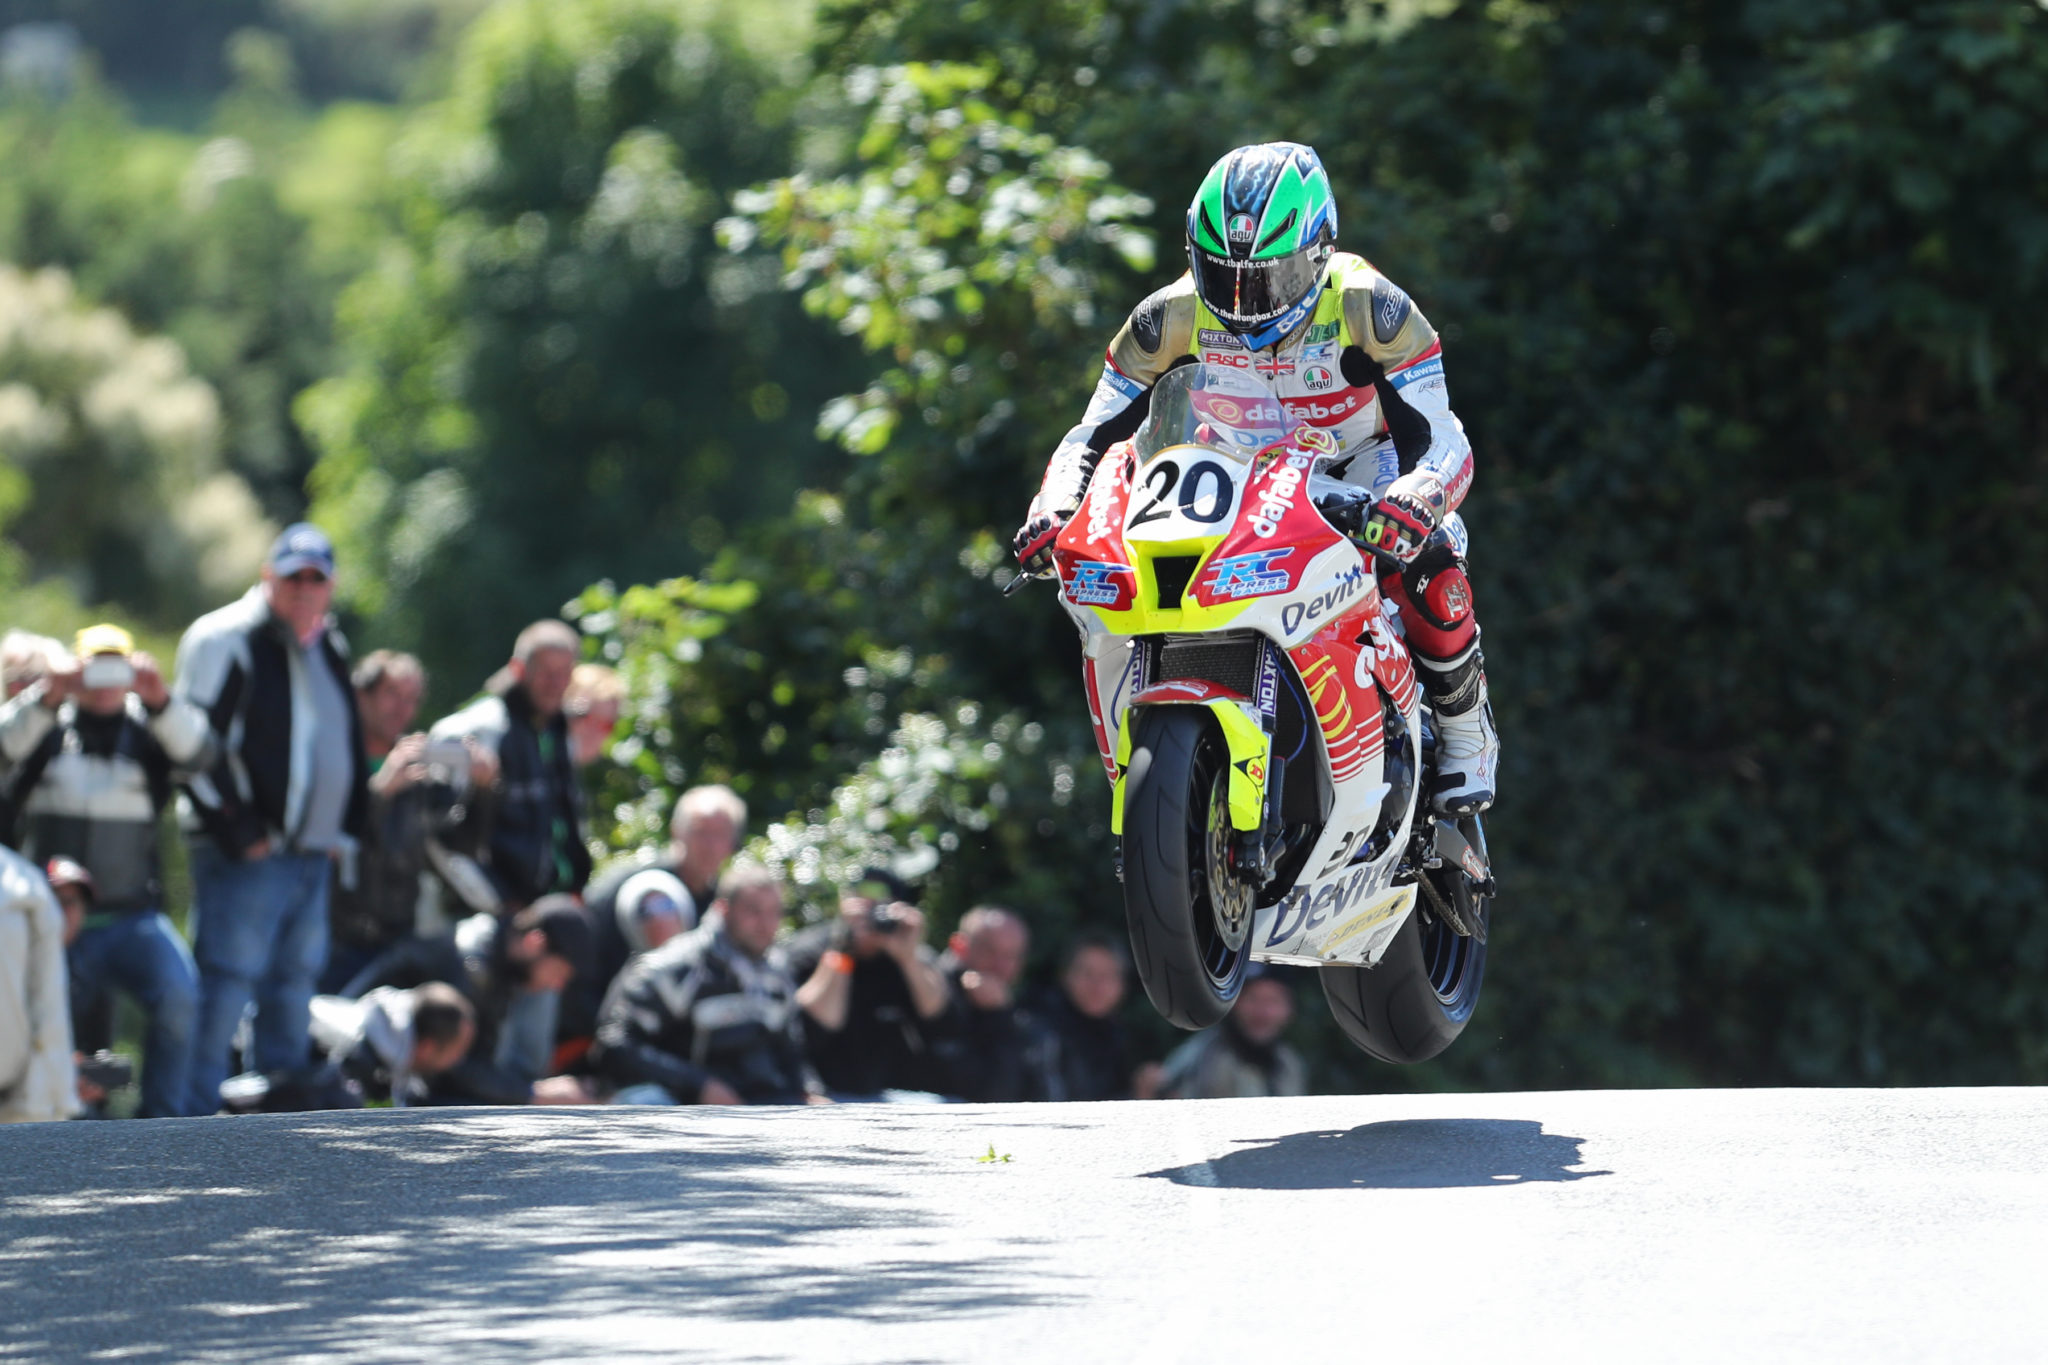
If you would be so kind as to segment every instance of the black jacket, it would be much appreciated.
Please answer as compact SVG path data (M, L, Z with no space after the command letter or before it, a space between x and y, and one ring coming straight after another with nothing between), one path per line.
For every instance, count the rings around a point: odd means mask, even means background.
M215 762L184 784L199 822L228 858L238 860L249 846L265 838L288 844L298 833L304 814L304 772L296 771L302 747L294 745L293 715L313 712L302 649L272 613L259 585L238 601L200 618L187 629L178 650L174 692L205 710L218 743ZM348 709L353 771L343 830L360 838L367 818L366 762L359 719L352 704ZM346 643L332 627L322 635L316 662L332 671L345 696L352 697Z
M721 922L715 918L632 961L614 983L601 1012L592 1057L594 1069L620 1086L657 1083L683 1103L694 1103L707 1078L718 1078L750 1103L799 1103L822 1088L805 1062L795 982L774 961L750 959L727 940Z
M551 892L581 893L592 869L581 826L581 795L564 717L558 713L542 727L536 727L534 710L522 685L507 682L432 728L435 738L473 737L497 754L501 776L488 799L477 802L469 829L472 847L508 908L524 906ZM564 838L557 839L557 822L562 823Z
M502 1105L529 1103L536 1075L498 1055L501 1034L519 988L503 958L504 935L489 917L479 916L462 922L454 933L440 938L405 938L376 958L342 989L341 995L355 1000L382 986L408 989L430 981L446 982L465 994L475 1009L476 1033L464 1061L435 1078L429 1088L434 1101Z
M941 1027L927 1026L942 1093L973 1102L1001 1103L1044 1099L1044 1059L1040 1056L1042 1036L1031 1018L1015 1004L992 1010L977 1006L961 986L962 965L948 953L939 963L948 983L949 1005Z

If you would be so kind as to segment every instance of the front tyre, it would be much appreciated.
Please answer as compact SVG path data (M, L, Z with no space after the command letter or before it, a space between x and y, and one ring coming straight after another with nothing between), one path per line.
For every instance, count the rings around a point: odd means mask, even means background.
M1249 960L1255 889L1230 873L1228 853L1233 838L1228 811L1229 760L1223 737L1208 711L1185 706L1144 707L1136 720L1131 761L1126 774L1123 825L1124 894L1135 963L1148 997L1166 1019L1187 1030L1214 1025L1229 1011L1241 987Z
M1460 936L1430 910L1426 896L1421 898L1375 968L1326 965L1317 970L1334 1019L1352 1043L1380 1061L1403 1064L1425 1061L1441 1053L1460 1035L1476 1008L1486 964L1487 946L1475 937ZM1455 907L1461 915L1490 923L1491 898L1475 898L1472 881L1461 869L1449 864L1423 873L1446 900L1456 897ZM1484 831L1477 816L1458 820L1458 828L1484 857Z

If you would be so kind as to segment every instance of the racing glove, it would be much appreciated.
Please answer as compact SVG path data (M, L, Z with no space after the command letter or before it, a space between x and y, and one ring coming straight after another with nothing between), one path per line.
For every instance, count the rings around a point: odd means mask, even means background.
M1443 482L1433 474L1416 471L1398 477L1377 504L1366 514L1359 530L1350 536L1365 548L1405 566L1413 562L1446 515L1446 496Z
M1044 574L1054 571L1052 551L1055 540L1071 514L1061 515L1035 511L1014 535L1012 543L1013 552L1025 573Z

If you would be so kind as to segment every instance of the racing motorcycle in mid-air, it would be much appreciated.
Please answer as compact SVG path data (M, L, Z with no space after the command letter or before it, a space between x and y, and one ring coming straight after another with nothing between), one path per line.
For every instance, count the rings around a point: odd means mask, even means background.
M1113 790L1111 827L1121 838L1120 872L1136 967L1154 1007L1180 1028L1207 1028L1229 1012L1252 960L1315 967L1336 1021L1355 1045L1384 1062L1421 1062L1448 1047L1471 1017L1481 989L1494 884L1481 820L1435 818L1427 804L1436 741L1394 606L1382 597L1371 559L1324 514L1371 497L1327 472L1340 461L1334 438L1297 418L1261 379L1236 369L1196 362L1171 370L1152 391L1149 414L1133 438L1104 454L1082 505L1056 538L1053 556L1062 604L1082 632L1091 715Z

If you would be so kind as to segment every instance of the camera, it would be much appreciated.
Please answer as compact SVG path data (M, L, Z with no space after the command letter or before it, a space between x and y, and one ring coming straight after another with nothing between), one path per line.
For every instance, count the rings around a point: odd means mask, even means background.
M126 689L132 686L135 678L134 666L128 658L113 654L103 654L87 659L81 667L81 685L88 689L118 688Z
M909 921L903 912L904 908L899 902L877 903L868 913L869 926L874 933L884 935L896 933L909 928Z
M134 1066L130 1059L118 1053L102 1050L79 1062L77 1069L80 1077L107 1092L116 1091L130 1084L134 1077Z
M469 785L472 759L468 748L462 740L453 738L430 739L421 761L428 774L427 779L430 783L450 787L458 793L466 791Z

